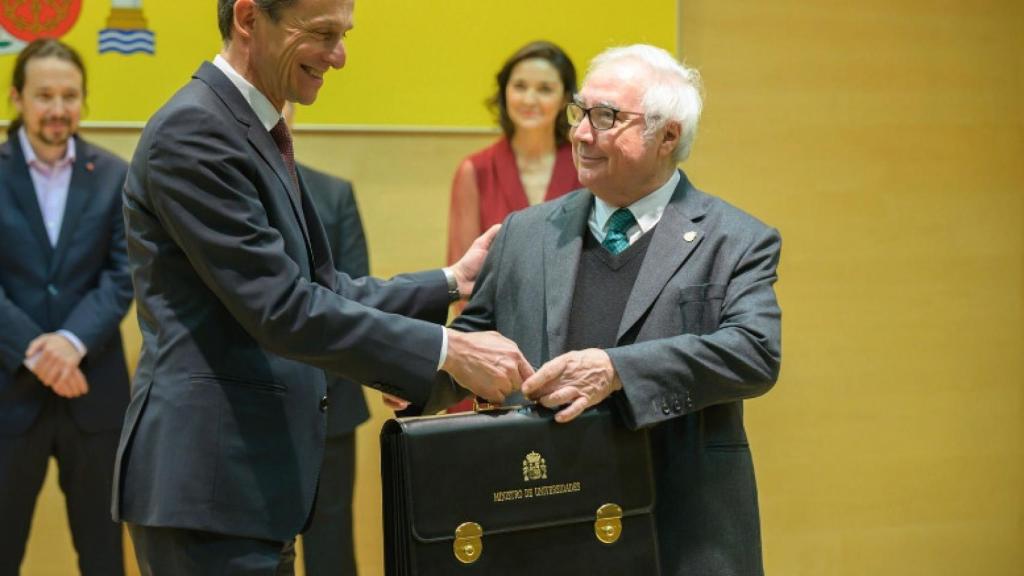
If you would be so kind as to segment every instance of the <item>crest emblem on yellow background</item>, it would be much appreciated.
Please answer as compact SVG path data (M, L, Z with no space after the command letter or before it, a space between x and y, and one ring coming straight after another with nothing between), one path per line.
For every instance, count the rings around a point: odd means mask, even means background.
M115 53L123 55L130 55L139 53L153 55L155 51L155 35L153 31L147 28L147 22L143 12L142 0L111 0L111 11L105 28L99 31L99 50L100 54L109 53Z
M0 0L0 25L13 37L26 42L39 38L58 38L65 34L77 21L81 8L82 0Z

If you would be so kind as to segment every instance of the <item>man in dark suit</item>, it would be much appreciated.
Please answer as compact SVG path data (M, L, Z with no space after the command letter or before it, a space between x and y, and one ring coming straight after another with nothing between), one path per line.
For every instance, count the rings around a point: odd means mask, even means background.
M357 575L357 568L354 554L352 503L355 475L356 451L355 428L370 417L361 386L348 380L327 375L327 394L333 408L327 412L327 432L319 488L310 527L302 536L306 576ZM369 275L369 259L365 235L352 184L347 180L324 173L297 162L298 173L313 202L324 229L336 270L356 279ZM287 124L292 127L294 107L288 102L282 112Z
M82 575L123 575L122 530L108 515L115 451L130 389L119 328L131 297L120 196L127 168L125 162L75 135L85 97L85 69L75 50L55 40L37 40L27 45L15 61L11 98L18 112L0 149L0 306L0 534L0 575L18 575L37 497L51 456L55 456Z
M322 226L295 168L290 135L279 113L285 101L312 104L328 70L345 65L344 36L352 26L352 0L218 0L218 16L224 47L213 63L204 63L189 82L150 119L141 137L128 174L124 196L129 256L144 342L118 454L113 514L128 525L143 574L291 574L294 538L309 522L322 461L328 403L324 370L408 399L419 410L451 385L437 376L440 368L480 395L501 400L533 372L514 344L496 333L467 335L442 328L450 298L470 291L493 234L486 234L452 268L405 275L386 282L370 278L355 280L336 272Z
M754 469L743 423L743 400L765 393L775 383L780 365L780 312L773 289L780 250L780 234L742 211L695 188L676 166L689 155L701 110L698 75L664 51L647 45L608 50L593 61L581 91L568 108L574 157L583 190L508 217L491 250L471 302L452 327L464 330L497 330L517 342L530 362L542 367L523 384L523 393L549 407L562 407L555 419L566 423L587 408L609 398L631 428L649 428L656 489L655 513L662 575L750 576L763 574Z

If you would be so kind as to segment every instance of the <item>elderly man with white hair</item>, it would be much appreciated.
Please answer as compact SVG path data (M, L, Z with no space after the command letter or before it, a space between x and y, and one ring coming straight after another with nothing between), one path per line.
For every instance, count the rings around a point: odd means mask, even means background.
M697 189L676 165L690 155L702 107L699 75L659 48L641 45L607 50L593 61L579 95L568 106L574 160L584 189L508 216L493 246L470 303L452 328L468 331L496 330L516 342L532 365L542 367L523 383L523 394L549 407L560 407L555 419L565 423L599 402L611 401L629 427L648 429L654 466L659 559L663 575L759 575L763 573L754 468L743 422L743 401L769 391L780 369L780 310L773 290L782 241L777 231L722 200Z

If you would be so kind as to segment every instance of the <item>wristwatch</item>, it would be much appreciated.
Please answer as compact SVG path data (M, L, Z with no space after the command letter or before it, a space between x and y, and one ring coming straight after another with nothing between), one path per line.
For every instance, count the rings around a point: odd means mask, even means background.
M458 282L450 268L443 268L447 283L449 302L455 302L461 299L461 295L458 286Z

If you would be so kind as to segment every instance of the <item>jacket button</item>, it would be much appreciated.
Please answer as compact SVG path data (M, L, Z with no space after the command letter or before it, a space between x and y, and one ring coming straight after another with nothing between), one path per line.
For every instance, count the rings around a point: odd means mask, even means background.
M56 297L59 293L59 291L56 286L52 284L48 284L46 288L47 292L52 296Z
M319 405L320 411L322 412L326 412L329 405L329 399L327 395L324 395L321 399Z

